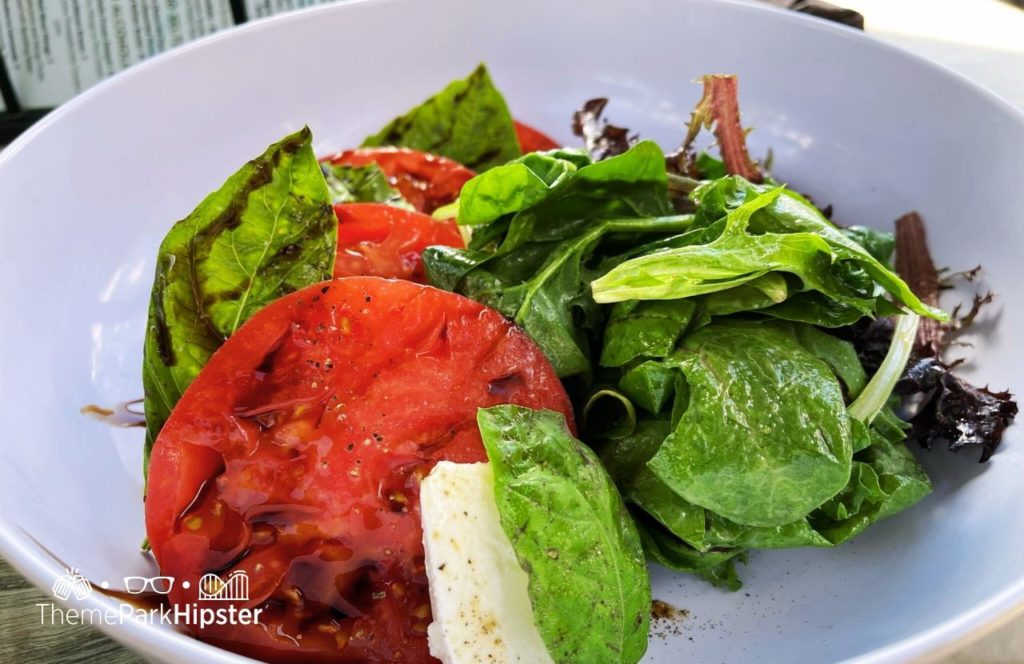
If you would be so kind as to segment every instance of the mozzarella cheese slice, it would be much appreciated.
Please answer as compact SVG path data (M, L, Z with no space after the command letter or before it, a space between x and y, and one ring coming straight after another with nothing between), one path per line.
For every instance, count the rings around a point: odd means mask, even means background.
M433 619L428 629L430 653L446 664L474 664L478 662L538 664L553 662L536 626L528 593L528 576L519 565L511 543L502 528L494 493L493 475L489 463L459 464L442 460L422 482L420 495L426 567Z

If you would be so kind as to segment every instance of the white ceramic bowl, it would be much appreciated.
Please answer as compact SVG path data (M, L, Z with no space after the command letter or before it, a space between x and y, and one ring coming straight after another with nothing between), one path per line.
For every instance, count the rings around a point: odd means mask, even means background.
M1000 294L997 321L969 352L979 375L996 386L1021 387L1022 352L1014 339L1024 325L1024 295L1018 290L1024 241L1024 118L997 98L945 70L847 29L766 8L704 0L592 0L554 3L538 0L498 5L467 0L374 0L284 16L193 43L112 78L53 113L0 155L0 307L4 341L0 355L0 411L6 430L0 456L0 551L36 584L47 589L61 570L52 554L95 580L112 580L148 569L137 548L143 536L140 429L116 430L79 415L79 406L139 398L141 349L156 248L165 231L241 163L287 132L309 123L321 153L354 144L385 121L486 60L517 116L569 142L569 113L588 96L610 95L613 120L672 145L700 91L691 80L710 71L737 72L755 155L773 147L777 174L823 202L832 202L840 222L883 225L914 207L924 213L939 263L963 267L983 263ZM653 570L655 596L692 612L679 635L652 637L649 662L902 661L949 647L1019 608L1024 598L1024 447L1019 424L986 467L941 451L921 455L937 484L933 496L838 550L759 552L742 572L746 585L740 593L721 592L691 578ZM237 657L171 631L131 622L106 629L115 638L158 660L238 661ZM85 606L109 606L107 598L94 593Z

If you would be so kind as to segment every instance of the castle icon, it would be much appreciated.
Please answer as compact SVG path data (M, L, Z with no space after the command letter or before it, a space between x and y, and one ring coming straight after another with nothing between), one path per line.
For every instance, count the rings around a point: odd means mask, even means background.
M234 570L226 580L213 573L207 573L201 577L199 585L199 601L244 601L249 599L249 579L245 570Z

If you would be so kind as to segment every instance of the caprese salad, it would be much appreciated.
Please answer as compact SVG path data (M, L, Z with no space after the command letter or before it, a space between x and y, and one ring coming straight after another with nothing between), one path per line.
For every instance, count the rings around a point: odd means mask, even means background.
M309 128L288 136L245 165L170 230L159 249L144 351L147 541L163 574L182 580L169 593L175 606L197 602L212 579L249 578L246 596L228 601L261 612L257 623L204 625L195 636L238 653L271 662L637 662L646 650L652 600L646 559L736 589L736 564L753 548L836 545L927 495L931 484L904 441L979 446L987 459L1017 411L1010 395L969 386L939 356L953 329L953 317L937 308L938 284L915 216L900 221L896 236L863 227L840 228L804 197L781 185L747 151L732 76L708 76L681 148L670 153L602 119L606 99L588 101L572 120L584 149L567 148L515 120L483 65L352 148L317 159ZM722 158L694 148L702 126L714 130ZM923 394L917 411L898 417L901 396Z

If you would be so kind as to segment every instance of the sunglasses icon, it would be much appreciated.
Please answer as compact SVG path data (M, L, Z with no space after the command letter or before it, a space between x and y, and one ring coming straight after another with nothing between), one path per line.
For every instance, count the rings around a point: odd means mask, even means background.
M168 594L173 587L174 581L174 577L164 576L148 577L131 576L123 578L126 592L130 594L141 594L148 589L152 592L157 594L164 595Z

